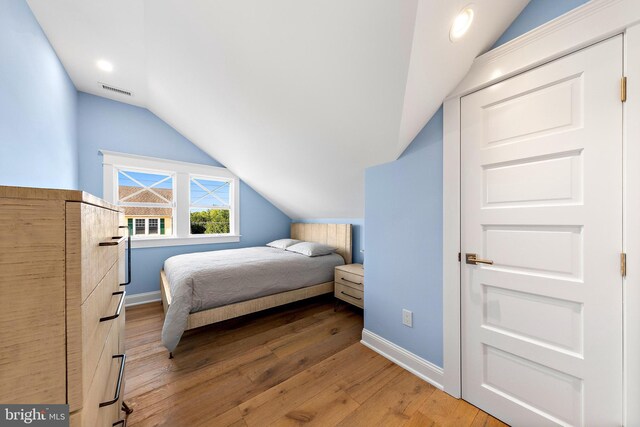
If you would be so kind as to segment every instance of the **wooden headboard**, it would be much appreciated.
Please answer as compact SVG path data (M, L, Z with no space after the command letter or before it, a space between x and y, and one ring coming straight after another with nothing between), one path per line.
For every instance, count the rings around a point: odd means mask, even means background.
M294 239L325 244L338 248L336 252L344 258L346 264L352 263L352 224L321 224L291 223L291 238Z

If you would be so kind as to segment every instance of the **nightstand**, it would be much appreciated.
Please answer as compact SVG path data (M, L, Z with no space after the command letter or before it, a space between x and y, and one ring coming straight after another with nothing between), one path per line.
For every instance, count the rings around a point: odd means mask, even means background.
M361 308L364 308L364 270L362 264L348 264L335 267L335 276L334 280L335 284L335 289L334 294L336 298Z

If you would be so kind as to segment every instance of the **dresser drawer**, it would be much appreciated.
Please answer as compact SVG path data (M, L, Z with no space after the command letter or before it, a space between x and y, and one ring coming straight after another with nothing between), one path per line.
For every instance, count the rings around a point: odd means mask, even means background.
M363 297L364 293L363 291L350 286L347 286L339 282L335 282L335 289L334 293L335 297L361 308L365 307Z
M123 361L121 357L113 358L119 354L119 348L120 344L117 323L112 328L98 362L93 380L85 397L82 409L72 417L72 426L77 427L86 426L109 427L121 418L120 404L124 388L124 374L120 386L120 399L114 403L100 408L100 403L110 401L114 399L117 389L120 371Z
M114 264L81 307L82 331L82 380L83 396L85 396L96 372L96 368L108 337L110 333L119 335L120 323L120 316L124 317L124 291L119 289L118 266ZM117 318L108 319L117 315L119 307L119 314Z
M118 260L123 242L119 245L101 246L101 243L115 244L117 241L114 237L126 235L126 230L119 229L119 212L83 203L81 209L81 263L82 267L81 278L81 285L82 291L81 300L85 301L106 274Z
M342 284L346 286L353 287L357 289L362 290L364 286L364 277L362 276L340 270L341 269L335 269L335 282Z

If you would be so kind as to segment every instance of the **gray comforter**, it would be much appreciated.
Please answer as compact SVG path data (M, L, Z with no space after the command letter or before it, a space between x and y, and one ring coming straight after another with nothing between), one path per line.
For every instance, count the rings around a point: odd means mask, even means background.
M188 314L195 312L326 282L333 280L334 266L345 264L341 255L334 254L316 257L309 257L280 249L265 247L246 248L187 254L171 257L165 261L164 268L170 288L172 299L171 304L166 314L162 334L163 345L170 351L174 351L187 325Z

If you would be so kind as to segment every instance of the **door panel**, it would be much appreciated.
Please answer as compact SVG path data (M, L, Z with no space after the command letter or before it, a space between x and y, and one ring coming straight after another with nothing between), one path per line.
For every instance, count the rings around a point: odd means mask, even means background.
M559 351L570 352L576 355L582 355L583 349L583 307L581 303L573 301L568 301L525 292L507 289L494 286L483 286L483 319L482 324L485 329L492 330L506 336L512 336L523 341L527 341ZM541 319L538 313L542 309L545 313L545 317Z
M524 137L530 138L550 132L555 133L581 127L582 121L582 83L580 73L573 76L565 77L514 95L483 106L483 119L486 124L484 128L486 145L497 145L511 142ZM522 120L525 116L529 120Z
M622 280L619 269L619 255L622 249L622 107L619 97L619 82L622 75L622 36L615 37L467 96L461 99L461 247L467 253L477 253L477 258L492 260L492 264L462 264L462 332L463 398L513 425L622 425Z
M576 204L582 202L582 159L581 152L569 152L567 153L560 153L550 156L521 159L514 162L507 162L489 165L483 168L484 207L495 206L529 206L537 204L548 206L552 204Z

